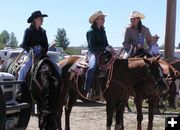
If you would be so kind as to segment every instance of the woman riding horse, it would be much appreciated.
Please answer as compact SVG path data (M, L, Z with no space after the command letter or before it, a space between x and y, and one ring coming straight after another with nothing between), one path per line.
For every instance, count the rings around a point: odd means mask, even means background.
M135 53L133 49L132 51L133 46L135 46L137 50L135 51L143 49L146 50L147 53L150 53L150 50L153 46L156 39L153 38L148 28L142 24L141 20L145 18L144 14L141 13L137 11L132 11L129 17L131 24L126 28L124 40L123 44L125 51L124 59L125 58L130 57Z
M89 63L89 67L87 73L87 75L85 83L84 88L88 94L87 93L87 98L88 98L90 94L87 92L90 92L91 86L92 86L93 78L97 68L97 55L100 51L105 50L106 46L108 46L108 43L105 30L104 28L105 16L107 16L105 13L104 15L102 11L97 11L92 15L90 16L89 20L90 24L92 24L90 29L87 33L86 35L88 44L88 50L89 50L87 55Z
M23 42L20 46L26 51L28 58L22 66L19 71L18 80L25 80L26 77L30 69L31 68L31 74L29 75L28 76L30 80L28 80L28 85L29 83L32 98L36 101L38 109L39 122L39 126L40 130L55 130L57 126L56 125L56 117L58 106L57 101L59 104L59 100L60 86L62 85L61 80L59 67L54 63L46 56L46 54L48 50L48 42L46 34L46 32L41 26L43 23L43 18L48 16L45 14L43 14L39 11L34 11L28 19L27 22L30 23L30 27L25 30L24 39L23 37ZM31 67L34 65L34 59L39 61L40 62L36 62L36 67ZM21 88L18 86L17 94L20 95L19 93ZM32 50L33 52L29 51Z
M112 116L115 109L116 111L116 130L122 130L124 129L122 116L124 111L124 106L126 103L130 92L129 89L133 89L134 84L136 84L137 80L141 79L142 83L143 82L142 86L139 86L138 90L143 89L144 94L148 97L150 98L150 110L149 117L150 115L149 130L152 128L153 112L152 110L158 99L158 94L156 90L155 83L156 85L156 80L157 78L159 83L161 78L161 73L161 69L157 66L156 62L153 62L150 61L146 64L143 59L128 59L126 60L116 60L113 65L112 65L114 69L113 68L110 72L112 71L112 79L110 82L109 86L107 88L107 79L111 79L107 77L109 76L106 72L106 76L101 79L100 79L99 83L101 86L102 90L106 90L103 94L107 102L106 108L107 114L107 130L109 130L112 122ZM65 129L70 130L69 122L69 118L72 108L76 101L78 96L78 92L77 87L79 90L84 83L83 80L86 77L82 76L81 75L78 79L79 75L73 72L70 72L69 79L70 77L71 90L70 88L68 101L65 110L65 120L66 122ZM61 68L63 69L62 74L67 74L69 69L68 69L72 64L72 62L68 62L68 59L64 62L68 64ZM137 104L142 104L138 102L142 102L138 99ZM69 57L69 61L71 61L72 57ZM166 85L163 81L161 85ZM148 70L147 66L151 66ZM149 71L153 72L153 76ZM139 106L138 108L140 107L141 108L143 106ZM140 121L138 120L138 122L142 122ZM152 62L152 66L151 65Z
M48 42L46 34L46 32L41 26L43 23L43 17L47 17L49 15L43 14L39 11L36 11L31 14L31 15L26 22L31 23L29 28L26 29L25 32L22 44L20 46L27 52L29 52L30 48L32 48L35 55L37 57L41 55L46 53L48 49ZM29 57L28 59L21 68L19 72L18 80L25 80L25 78L33 63L32 62L32 56L31 54L27 56Z

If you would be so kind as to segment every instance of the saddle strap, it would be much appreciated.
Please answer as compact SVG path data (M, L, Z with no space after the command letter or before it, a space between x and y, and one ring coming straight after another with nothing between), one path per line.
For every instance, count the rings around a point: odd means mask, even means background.
M102 52L100 52L98 56L98 58L97 62L100 70L103 71L107 71L107 70L111 68L109 67L112 67L114 63L117 58L116 54L112 52L111 51L112 57L108 63L104 65L100 64L99 61L100 57L102 54Z
M48 57L44 57L46 58L41 59L38 63L34 70L33 78L35 78L35 80L38 72L38 70L39 68L43 62L47 60L50 64L51 62L51 61Z

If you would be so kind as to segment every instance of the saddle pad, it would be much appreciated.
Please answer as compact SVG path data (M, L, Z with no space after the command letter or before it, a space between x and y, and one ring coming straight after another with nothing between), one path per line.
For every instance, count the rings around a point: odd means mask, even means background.
M69 71L72 72L76 73L76 74L81 76L86 74L86 72L88 68L88 64L86 59L85 58L81 58L75 62L70 68Z

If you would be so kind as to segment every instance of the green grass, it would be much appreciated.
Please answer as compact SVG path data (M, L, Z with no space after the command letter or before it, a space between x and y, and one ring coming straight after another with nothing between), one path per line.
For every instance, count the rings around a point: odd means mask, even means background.
M166 111L164 112L167 113L179 113L180 114L180 99L178 105L179 103L179 106L175 109L173 109L168 107ZM134 105L134 101L131 97L131 99L129 99L128 103L131 109L136 110L135 103ZM148 105L145 99L143 102L143 108L148 108Z

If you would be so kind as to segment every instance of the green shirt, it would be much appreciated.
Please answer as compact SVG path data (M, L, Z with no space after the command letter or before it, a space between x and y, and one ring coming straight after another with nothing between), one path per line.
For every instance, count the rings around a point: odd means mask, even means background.
M106 35L104 28L99 29L97 28L91 27L89 31L87 32L86 36L88 44L88 48L90 52L95 53L93 52L98 52L105 49L106 46L108 46L108 43Z

